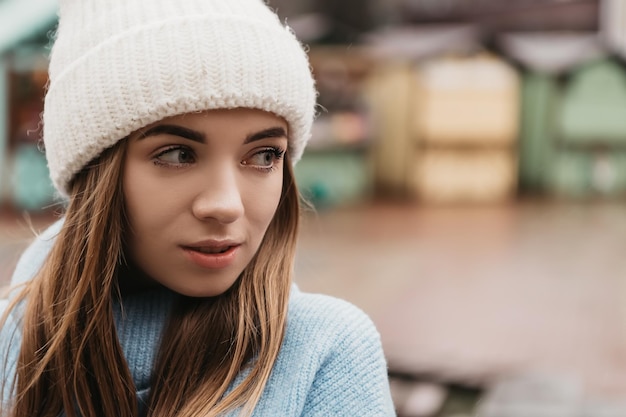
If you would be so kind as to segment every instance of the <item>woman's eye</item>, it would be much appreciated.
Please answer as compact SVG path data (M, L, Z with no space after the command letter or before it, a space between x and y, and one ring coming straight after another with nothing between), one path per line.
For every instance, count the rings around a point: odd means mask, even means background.
M248 165L264 169L273 168L276 162L283 158L284 154L284 150L277 148L268 148L260 151L243 161L243 165Z
M195 161L193 153L189 150L183 147L174 147L166 150L162 152L156 156L155 161L161 164L172 165L187 165Z

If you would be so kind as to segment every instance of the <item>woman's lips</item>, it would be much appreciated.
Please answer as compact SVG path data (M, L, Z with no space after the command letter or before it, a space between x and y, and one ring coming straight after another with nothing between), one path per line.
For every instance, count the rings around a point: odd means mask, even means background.
M225 268L234 263L240 245L233 245L227 247L225 251L217 253L206 253L209 252L216 252L217 249L213 248L193 247L182 247L184 253L187 258L188 259L200 267L208 269L220 269Z

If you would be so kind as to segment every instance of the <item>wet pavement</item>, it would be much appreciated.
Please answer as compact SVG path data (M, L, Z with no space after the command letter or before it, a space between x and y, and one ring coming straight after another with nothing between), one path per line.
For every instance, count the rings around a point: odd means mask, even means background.
M334 294L352 301L370 314L380 330L391 369L418 376L423 379L479 386L490 388L510 380L526 380L528 375L551 386L574 386L575 405L589 408L593 404L609 404L621 414L606 414L626 417L626 206L620 203L577 204L553 202L529 202L496 206L442 207L381 206L323 213L307 221L299 251L298 280L303 289ZM517 401L536 403L532 396L520 392ZM502 402L502 397L490 397L491 402Z
M434 207L384 204L322 211L305 216L296 265L297 281L302 289L339 296L353 302L368 313L379 328L391 371L412 377L414 392L404 384L397 401L419 404L441 402L454 384L489 390L477 411L481 417L536 416L626 416L626 206L622 203L600 203L520 202L500 205L464 207ZM19 254L33 232L23 222L19 227L11 216L0 217L0 282L6 279ZM48 219L34 219L34 229L42 228ZM574 414L558 414L558 403L563 410L576 410ZM407 408L404 415L417 415Z

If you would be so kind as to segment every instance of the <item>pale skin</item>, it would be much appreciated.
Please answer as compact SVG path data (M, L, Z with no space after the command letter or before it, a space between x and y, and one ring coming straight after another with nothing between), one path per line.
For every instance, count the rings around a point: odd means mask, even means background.
M277 209L281 197L284 159L288 144L288 125L281 117L260 110L239 108L207 111L168 118L141 129L130 136L124 167L123 188L127 212L131 227L128 237L128 252L131 262L151 280L183 295L197 297L218 296L230 288L254 256Z

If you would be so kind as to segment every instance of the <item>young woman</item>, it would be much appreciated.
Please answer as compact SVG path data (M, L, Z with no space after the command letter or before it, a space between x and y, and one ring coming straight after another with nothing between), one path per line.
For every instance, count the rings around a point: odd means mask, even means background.
M66 213L27 249L16 268L9 300L0 301L0 416L236 416L388 416L394 414L379 337L370 320L356 307L331 297L302 293L291 283L299 214L299 198L292 171L308 140L314 116L315 89L305 52L293 35L261 0L60 0L59 26L52 52L43 119L46 154L53 184L67 200Z

